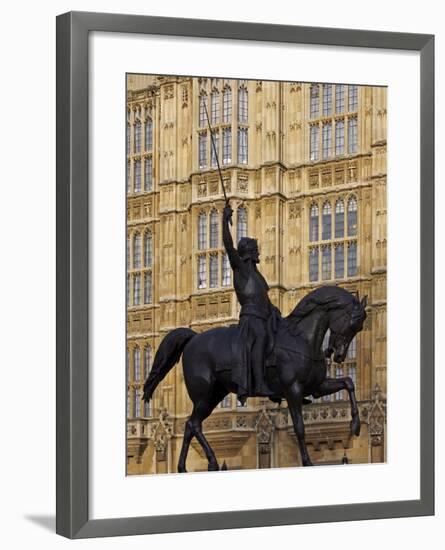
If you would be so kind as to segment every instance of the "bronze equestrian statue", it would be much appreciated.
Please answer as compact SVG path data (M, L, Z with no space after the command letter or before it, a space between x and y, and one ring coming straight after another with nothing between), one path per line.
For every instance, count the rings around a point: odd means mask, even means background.
M207 456L209 471L219 470L218 461L202 431L202 423L229 392L236 393L243 401L246 397L267 396L275 402L286 398L298 442L302 463L305 467L312 465L305 443L302 406L310 396L316 398L343 390L348 391L351 407L350 431L352 435L360 435L360 421L353 382L350 377L328 379L326 357L332 357L336 363L343 363L349 344L357 333L362 330L366 314L366 297L360 301L357 296L338 286L322 286L306 295L290 314L283 318L269 300L267 283L255 265L259 262L258 247L254 239L240 239L238 250L234 248L228 225L233 211L227 203L223 215L223 240L234 274L234 288L241 307L239 324L226 327L218 327L199 334L188 328L178 328L167 334L159 346L149 375L145 383L143 399L148 402L161 381L182 357L185 384L193 405L193 411L185 426L183 442L178 465L178 472L186 472L186 459L191 440L195 436ZM323 353L322 344L328 328L330 332L328 347Z

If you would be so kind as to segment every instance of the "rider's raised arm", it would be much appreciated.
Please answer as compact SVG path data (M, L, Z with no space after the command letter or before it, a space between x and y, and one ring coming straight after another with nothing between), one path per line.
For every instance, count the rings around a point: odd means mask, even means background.
M229 221L231 220L233 212L232 208L228 205L224 208L223 215L223 228L222 232L223 236L223 242L232 268L239 267L242 263L241 259L238 253L233 244L233 240L231 234L229 226Z

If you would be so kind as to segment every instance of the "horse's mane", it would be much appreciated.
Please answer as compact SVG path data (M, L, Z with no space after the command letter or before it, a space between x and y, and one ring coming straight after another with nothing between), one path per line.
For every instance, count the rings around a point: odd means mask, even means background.
M326 285L312 291L308 294L298 303L294 309L285 319L290 329L298 330L298 323L316 309L321 307L327 311L344 307L350 304L356 300L355 296L341 287L335 286L330 286Z

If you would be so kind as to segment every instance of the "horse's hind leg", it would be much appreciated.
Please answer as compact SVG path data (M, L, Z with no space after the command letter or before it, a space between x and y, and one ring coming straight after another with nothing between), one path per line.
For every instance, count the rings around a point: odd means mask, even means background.
M227 391L222 388L216 388L211 396L209 401L202 399L194 403L193 411L185 427L183 443L178 464L178 472L186 472L186 459L190 443L194 435L205 452L208 462L208 471L219 471L219 466L213 450L202 432L202 422L208 417L219 402L227 395Z
M359 436L361 424L355 393L354 383L350 377L346 377L342 378L326 378L312 395L316 398L326 395L330 395L339 391L346 390L349 396L351 407L351 418L350 429L351 435Z
M303 466L312 466L312 464L307 449L305 441L305 431L302 413L303 393L303 389L298 382L294 382L291 386L286 388L285 393L286 400L287 400L299 446Z
M195 404L192 414L189 421L190 422L195 436L205 453L208 461L208 471L216 471L220 469L214 452L204 435L202 431L202 423L210 414L214 407L210 408L209 404L200 402L202 403Z
M185 425L184 436L179 459L178 464L178 473L186 473L186 460L190 444L193 437L193 431L191 426L188 420Z

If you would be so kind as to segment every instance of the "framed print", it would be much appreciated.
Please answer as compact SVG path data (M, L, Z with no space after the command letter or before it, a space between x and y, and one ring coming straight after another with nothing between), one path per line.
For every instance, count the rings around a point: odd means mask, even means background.
M73 12L57 18L57 533L74 538L425 515L434 514L433 401L433 350L434 36L423 35Z

